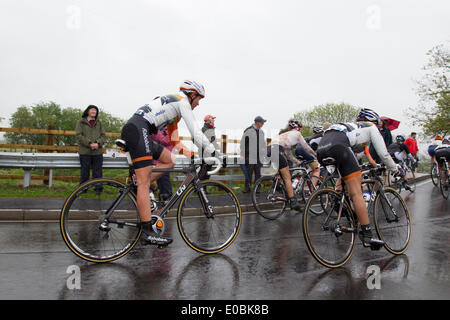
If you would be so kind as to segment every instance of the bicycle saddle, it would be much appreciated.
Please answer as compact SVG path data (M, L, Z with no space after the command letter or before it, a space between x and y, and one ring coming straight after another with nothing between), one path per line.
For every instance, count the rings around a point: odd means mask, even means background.
M328 157L321 160L321 161L324 166L333 165L337 164L335 159L331 157Z
M116 138L115 143L119 148L123 149L124 152L128 151L128 149L126 145L126 141L125 141L121 139L117 139Z

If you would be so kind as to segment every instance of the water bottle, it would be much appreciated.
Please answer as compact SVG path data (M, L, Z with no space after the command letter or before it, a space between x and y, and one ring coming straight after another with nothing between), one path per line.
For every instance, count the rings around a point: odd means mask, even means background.
M292 188L295 189L296 189L297 185L298 186L300 180L301 179L297 177L295 178L294 179L292 183Z
M370 192L368 191L364 191L363 194L363 198L366 204L366 208L368 206L371 196Z

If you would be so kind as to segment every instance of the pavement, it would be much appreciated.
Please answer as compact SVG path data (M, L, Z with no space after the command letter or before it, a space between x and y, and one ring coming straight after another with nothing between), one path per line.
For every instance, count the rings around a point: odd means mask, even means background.
M0 221L29 221L52 220L59 220L60 212L65 200L64 198L0 198ZM236 193L241 205L242 212L247 212L254 211L254 209L251 198L251 193ZM430 178L430 174L422 174L418 173L416 179L416 183Z

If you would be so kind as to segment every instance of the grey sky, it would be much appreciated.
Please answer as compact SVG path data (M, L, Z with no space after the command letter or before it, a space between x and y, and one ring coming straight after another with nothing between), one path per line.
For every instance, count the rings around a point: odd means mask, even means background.
M92 103L123 119L128 119L136 108L150 101L154 96L174 92L179 82L185 79L192 79L205 84L207 96L194 112L198 120L209 114L215 115L218 129L239 132L250 124L257 114L269 120L263 128L278 131L294 113L328 102L344 102L363 107L371 107L381 114L403 121L399 131L410 132L402 110L417 103L413 79L420 78L427 50L450 39L450 2L446 0L422 1L367 1L233 0L148 0L134 1L0 0L0 117L8 118L18 106L52 100L66 107L84 108Z

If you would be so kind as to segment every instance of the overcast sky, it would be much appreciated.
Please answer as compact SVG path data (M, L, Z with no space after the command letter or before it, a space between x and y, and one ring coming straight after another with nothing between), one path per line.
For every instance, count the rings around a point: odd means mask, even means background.
M403 110L408 106L417 105L414 80L421 78L421 69L427 60L426 52L434 46L450 41L450 0L420 1L376 1L224 0L134 0L128 1L96 0L0 0L0 117L9 118L19 105L30 105L43 101L54 101L64 107L84 108L92 103L120 118L128 119L138 107L152 100L155 96L175 92L180 81L191 78L205 85L207 96L194 112L198 121L208 114L216 115L216 128L239 136L244 128L251 124L255 116L260 115L268 120L264 128L267 132L278 131L295 112L305 110L319 104L344 102L358 106L374 108L379 113L402 121L399 131L410 132Z

